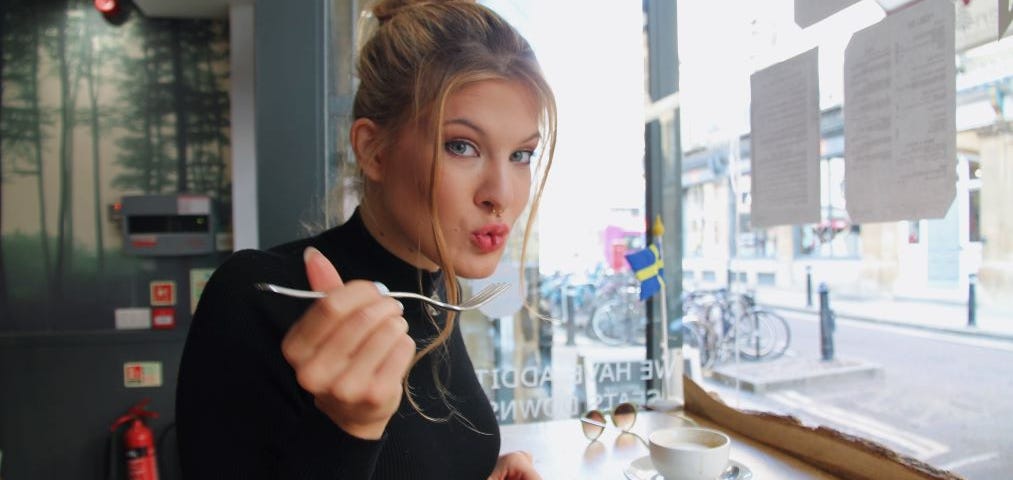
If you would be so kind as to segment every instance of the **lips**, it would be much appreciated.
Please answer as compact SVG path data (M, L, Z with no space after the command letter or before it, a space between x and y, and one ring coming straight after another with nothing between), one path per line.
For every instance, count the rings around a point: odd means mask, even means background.
M476 246L481 253L489 253L497 250L501 248L505 242L510 229L506 224L490 224L472 232L471 237L472 244Z

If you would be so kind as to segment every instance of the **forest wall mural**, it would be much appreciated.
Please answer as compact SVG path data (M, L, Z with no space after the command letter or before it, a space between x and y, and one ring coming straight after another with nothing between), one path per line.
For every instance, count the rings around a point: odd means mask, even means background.
M2 102L0 114L0 331L36 331L112 329L115 308L148 306L151 281L174 281L180 298L176 310L181 324L189 322L189 280L193 272L214 268L226 252L203 256L153 258L124 255L122 235L109 207L126 195L191 193L208 195L216 201L222 229L229 231L230 178L228 68L228 26L226 21L197 19L148 19L135 10L118 26L104 19L88 0L4 0L0 37Z

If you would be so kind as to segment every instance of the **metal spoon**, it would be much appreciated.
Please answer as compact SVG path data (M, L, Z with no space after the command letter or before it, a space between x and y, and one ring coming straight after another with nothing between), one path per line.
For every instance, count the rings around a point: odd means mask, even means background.
M732 464L727 467L718 478L718 480L733 480L739 477L740 468L737 465Z

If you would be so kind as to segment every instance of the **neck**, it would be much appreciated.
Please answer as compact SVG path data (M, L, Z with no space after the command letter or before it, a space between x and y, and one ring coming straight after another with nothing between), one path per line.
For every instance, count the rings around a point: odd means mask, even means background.
M425 256L419 247L418 242L415 248L400 244L397 239L407 238L407 235L394 235L388 233L393 233L396 228L390 222L391 217L378 212L372 207L372 203L363 199L359 207L362 214L362 220L366 229L375 240L386 250L403 261L417 268L430 272L440 271L439 265Z

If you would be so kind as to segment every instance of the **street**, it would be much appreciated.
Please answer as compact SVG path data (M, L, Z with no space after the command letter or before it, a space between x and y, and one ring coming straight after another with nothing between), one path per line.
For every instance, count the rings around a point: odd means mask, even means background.
M872 440L937 467L953 471L969 479L1013 478L1013 380L1013 342L947 334L838 319L834 341L836 358L862 360L880 365L884 374L878 378L846 380L831 386L824 384L769 391L759 394L732 391L728 386L707 381L706 388L718 391L729 405L745 408L765 409L795 416L808 425L825 425ZM779 311L791 325L792 343L787 355L820 359L819 326L816 315Z

